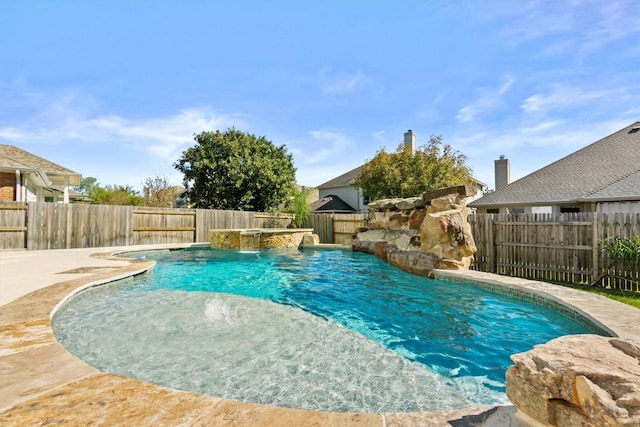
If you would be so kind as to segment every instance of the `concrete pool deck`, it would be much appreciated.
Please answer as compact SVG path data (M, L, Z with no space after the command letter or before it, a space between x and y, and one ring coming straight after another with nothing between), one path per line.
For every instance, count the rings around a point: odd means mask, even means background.
M213 426L218 425L243 426L489 426L524 426L531 425L510 406L488 407L454 411L419 413L335 413L284 408L240 402L228 399L169 389L119 375L101 372L70 354L56 340L51 329L50 316L55 307L75 290L108 282L144 272L153 266L153 260L114 258L113 253L138 250L184 247L191 245L154 245L148 246L36 251L0 252L0 426L53 425ZM508 287L514 295L522 292L541 296L558 304L572 306L571 310L582 314L623 338L640 336L640 310L596 295L544 283L471 271L466 272L440 271L437 276L448 279L477 282L490 287Z

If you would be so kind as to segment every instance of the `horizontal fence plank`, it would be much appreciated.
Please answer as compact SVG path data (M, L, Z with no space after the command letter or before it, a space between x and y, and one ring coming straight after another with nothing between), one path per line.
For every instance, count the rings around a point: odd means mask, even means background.
M0 232L23 232L28 230L28 228L24 226L19 226L17 227L0 227Z
M168 232L177 231L196 231L196 227L134 227L132 231L137 232L157 231L159 232L164 231Z
M496 242L495 245L498 246L526 247L535 248L558 249L569 250L573 249L574 250L586 250L590 251L594 248L591 246L577 246L557 244L532 244L526 243L504 242Z
M171 211L149 210L135 210L134 209L133 214L150 215L174 215L191 216L195 216L197 212L193 211Z
M18 204L14 205L8 204L0 204L0 210L26 210L28 209L27 205L23 204Z
M511 222L497 221L493 223L496 225L523 226L565 226L569 225L578 226L590 226L591 224L590 222L578 221L554 222L537 222L529 221L525 222L515 221Z

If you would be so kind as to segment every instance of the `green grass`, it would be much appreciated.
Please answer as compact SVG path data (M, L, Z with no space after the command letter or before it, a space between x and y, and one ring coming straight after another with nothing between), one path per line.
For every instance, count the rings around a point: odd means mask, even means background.
M593 287L583 284L577 284L573 283L569 284L565 283L558 283L558 284L604 296L611 299L627 304L640 309L640 292L626 291L614 290L598 287Z
M582 288L581 289L601 295L605 296L608 298L622 302L640 309L640 295L634 295L613 293L604 289L592 288L588 289Z

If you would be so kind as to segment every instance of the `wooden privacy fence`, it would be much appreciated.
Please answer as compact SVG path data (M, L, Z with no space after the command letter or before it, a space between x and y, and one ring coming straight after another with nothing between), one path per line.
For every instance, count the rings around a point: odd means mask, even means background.
M621 271L611 267L606 255L599 247L601 241L608 238L640 235L640 214L617 214L570 213L561 215L543 214L477 214L468 216L472 231L478 249L472 269L511 276L558 282L589 284L603 272L610 270L617 278L607 278L601 285L616 289L640 291L640 273L636 267Z
M122 206L46 203L2 203L0 207L0 249L54 249L174 243L208 242L210 229L255 228L279 228L288 226L292 218L291 214L274 214L254 212L198 209L176 209Z
M315 233L318 235L321 243L350 245L353 235L357 229L365 226L365 221L366 215L362 214L312 214L303 222L303 228L313 228Z
M26 204L8 203L0 203L0 249L9 248L26 248L26 240L25 238L27 229L26 214L27 208Z
M640 214L616 214L572 213L559 215L543 214L475 214L468 217L477 247L473 269L500 274L555 282L590 283L602 273L611 273L600 285L618 289L640 291L640 268L633 266L621 268L612 266L598 244L607 238L640 236ZM172 243L208 242L210 229L259 228L283 228L291 222L292 215L251 212L196 209L175 209L123 206L41 203L0 203L0 249L55 249ZM365 214L311 214L304 223L303 228L313 228L322 243L348 244L356 230L366 225Z

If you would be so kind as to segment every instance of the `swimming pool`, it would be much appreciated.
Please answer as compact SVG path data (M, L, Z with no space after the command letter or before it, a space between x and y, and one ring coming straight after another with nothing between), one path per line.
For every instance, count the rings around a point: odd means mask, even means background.
M596 332L550 309L467 284L427 279L402 272L369 255L347 251L307 250L240 252L206 249L191 249L130 254L159 260L153 272L83 292L59 309L52 322L57 337L72 353L100 369L175 388L246 401L292 407L333 411L384 412L428 411L507 403L504 393L504 372L511 363L508 356L561 335Z

